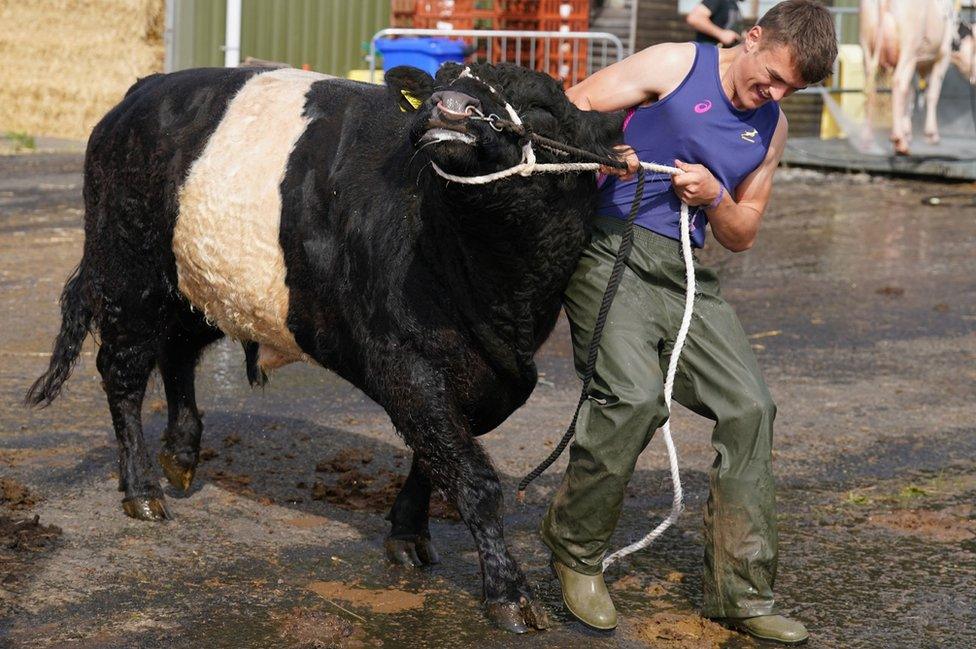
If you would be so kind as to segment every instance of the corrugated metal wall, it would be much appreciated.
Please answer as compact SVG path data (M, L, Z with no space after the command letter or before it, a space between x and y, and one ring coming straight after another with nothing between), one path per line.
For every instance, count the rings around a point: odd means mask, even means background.
M248 56L287 63L300 68L304 63L317 71L344 76L349 69L369 67L362 59L367 52L363 47L376 31L389 26L390 0L242 0L241 61ZM172 70L205 66L223 66L226 0L168 0L173 18L172 47Z

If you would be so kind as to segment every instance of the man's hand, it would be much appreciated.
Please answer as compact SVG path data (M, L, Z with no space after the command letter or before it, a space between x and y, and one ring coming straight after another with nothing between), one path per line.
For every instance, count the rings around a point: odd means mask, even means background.
M675 159L675 166L683 171L683 173L672 176L672 182L675 192L681 201L691 206L710 205L718 196L721 189L720 183L707 168L699 164L689 164Z
M719 42L724 46L727 47L731 46L738 42L741 38L740 34L733 30L723 29L718 37Z
M635 151L628 145L621 144L614 147L615 153L615 157L628 165L626 170L604 165L600 167L599 173L610 176L616 176L624 180L631 180L634 176L640 166L640 162Z

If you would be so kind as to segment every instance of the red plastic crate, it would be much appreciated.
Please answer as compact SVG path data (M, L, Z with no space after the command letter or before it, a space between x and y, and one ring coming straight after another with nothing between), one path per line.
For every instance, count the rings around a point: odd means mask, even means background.
M539 31L584 32L588 31L589 26L588 19L571 19L565 20L559 19L543 18L539 20Z
M545 18L557 18L577 20L585 19L588 20L589 16L589 0L540 0L539 16Z

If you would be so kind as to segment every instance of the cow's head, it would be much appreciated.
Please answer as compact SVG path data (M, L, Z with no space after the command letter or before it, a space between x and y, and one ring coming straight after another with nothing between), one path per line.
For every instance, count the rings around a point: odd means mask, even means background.
M952 61L960 71L968 80L972 84L976 85L976 42L974 42L974 36L972 26L964 22L960 21L957 26L957 31L952 43Z
M622 115L578 110L567 98L559 84L548 75L510 64L473 64L468 67L470 74L464 74L465 66L446 64L439 71L435 79L415 68L400 67L389 71L386 76L387 83L403 110L414 110L411 137L413 144L448 173L467 176L491 173L519 164L522 159L522 144L517 134L493 128L492 124L477 117L495 115L507 120L511 118L505 106L506 101L533 132L597 154L610 155L613 145L621 141ZM568 160L539 147L534 147L539 162L557 162Z

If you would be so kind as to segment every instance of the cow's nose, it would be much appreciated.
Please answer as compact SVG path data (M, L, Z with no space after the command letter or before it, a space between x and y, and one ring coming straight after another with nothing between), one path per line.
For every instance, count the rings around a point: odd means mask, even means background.
M455 91L438 91L431 96L431 100L443 117L447 119L458 120L468 117L470 113L481 108L481 104L479 100L469 95Z

